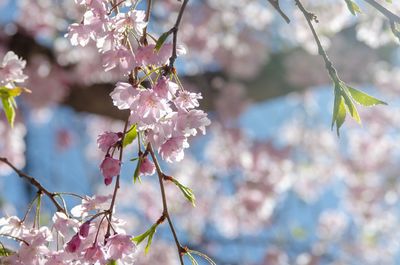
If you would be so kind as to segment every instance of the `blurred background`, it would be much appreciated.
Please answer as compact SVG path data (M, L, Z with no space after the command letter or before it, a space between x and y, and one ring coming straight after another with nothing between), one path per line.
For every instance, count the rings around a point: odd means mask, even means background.
M333 87L305 20L292 1L281 1L281 7L291 20L288 25L267 0L194 0L189 3L179 31L180 42L187 48L187 55L178 59L177 68L185 88L203 93L201 107L207 111L212 123L205 136L193 139L183 161L173 165L163 164L166 172L194 190L197 201L195 209L188 203L174 185L166 185L171 213L183 245L207 253L219 265L235 265L400 264L400 203L399 199L400 185L400 108L400 78L398 38L392 33L388 19L363 1L357 1L362 11L354 17L343 0L303 0L303 4L318 17L317 31L342 80L385 101L390 105L359 110L363 122L361 126L348 119L342 128L340 139L330 127L333 102ZM98 166L104 155L97 149L96 136L104 131L122 131L125 114L113 106L109 95L117 81L128 80L118 69L105 73L95 46L72 47L64 36L70 23L81 21L82 12L72 0L0 0L0 58L10 49L27 60L28 79L24 85L33 91L20 99L16 124L13 130L8 126L3 111L0 115L0 156L6 157L51 190L93 195L106 192ZM155 176L143 178L142 184L133 184L132 178L136 163L130 161L138 152L130 148L126 153L122 174L123 180L117 208L118 216L126 220L131 233L139 235L158 219L162 210L161 199ZM35 191L0 163L0 216L23 215ZM139 253L137 264L177 264L175 246L165 224L158 229L149 254ZM181 3L174 0L154 1L151 31L159 35L172 26ZM400 2L376 1L396 14L400 14ZM51 219L53 208L47 203L47 220ZM71 198L67 201L69 208L81 202ZM146 3L142 0L137 7L142 10Z

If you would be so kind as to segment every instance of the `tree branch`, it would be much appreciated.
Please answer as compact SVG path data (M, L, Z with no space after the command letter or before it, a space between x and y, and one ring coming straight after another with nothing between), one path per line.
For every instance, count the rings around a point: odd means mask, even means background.
M14 172L18 174L18 176L26 180L32 185L37 188L38 192L45 194L52 202L55 206L56 207L58 212L61 212L67 215L68 215L64 208L59 204L55 198L56 195L57 197L57 194L49 191L45 188L34 178L24 173L18 169L10 162L9 162L7 158L1 157L0 158L0 162L2 162L9 166L9 167L13 169Z
M387 9L383 6L374 0L363 0L372 6L376 9L382 14L388 18L390 22L393 22L400 23L400 17L389 10Z
M268 0L268 1L275 9L288 24L290 23L290 19L288 17L283 11L280 7L279 0Z
M149 21L151 10L152 4L152 0L147 0L147 4L146 13L144 21L147 22ZM147 24L143 29L142 37L141 37L140 41L143 45L147 45Z
M333 82L336 83L340 81L336 70L334 67L321 43L321 42L312 23L313 20L318 23L317 17L314 14L307 11L299 0L295 0L295 2L298 7L303 14L306 19L314 38L316 43L318 47L318 51L319 55L321 55L325 62L325 66Z
M105 235L105 239L106 239L110 236L111 224L113 212L113 210L115 203L118 190L120 187L120 174L118 174L116 178L116 182L115 185L112 199L109 210L109 221L106 234ZM119 159L120 163L122 163L123 153L124 148L123 145L124 140L128 128L129 116L126 120L123 131L120 148Z
M173 224L168 211L167 199L166 196L163 180L165 175L164 174L161 169L156 156L155 155L154 151L150 143L148 145L147 151L148 150L152 158L155 165L159 180L160 188L162 197L163 209L163 214L167 219L170 229L173 235L174 239L178 252L181 265L185 265L184 264L182 256L186 251L181 245L178 238Z
M169 66L171 70L174 66L174 63L177 57L177 37L179 26L181 22L184 11L187 4L189 0L184 0L180 9L176 22L174 26L171 30L173 34L173 44L172 55L169 60Z

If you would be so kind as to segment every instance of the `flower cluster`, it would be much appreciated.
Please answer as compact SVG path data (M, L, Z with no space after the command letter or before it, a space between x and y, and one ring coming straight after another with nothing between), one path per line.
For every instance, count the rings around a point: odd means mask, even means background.
M151 44L144 46L134 47L129 38L131 36L137 39L142 38L143 30L147 25L145 21L145 11L130 9L126 12L118 12L120 6L112 6L109 2L104 0L84 1L76 0L77 3L84 6L86 10L81 23L75 23L70 25L66 35L70 40L72 45L85 47L90 41L94 41L101 55L106 72L117 67L123 72L127 73L135 67L154 65L160 65L166 63L172 52L172 44L167 44L162 46L159 51L155 51L155 45ZM121 6L129 7L129 1L125 1L124 3L120 3ZM185 53L184 49L180 48L177 55ZM111 15L114 11L116 15Z
M57 212L53 215L51 228L44 226L40 227L37 225L30 227L22 220L15 216L0 219L0 234L7 235L20 241L20 247L18 251L9 256L0 258L0 264L38 264L51 265L74 264L78 259L80 264L97 264L102 265L114 260L118 260L120 264L132 264L136 248L135 244L131 240L132 236L127 235L123 227L125 223L114 217L110 224L116 233L112 236L106 237L109 222L105 221L107 212L104 208L105 204L110 202L111 196L95 196L93 197L85 197L80 204L72 209L73 217L70 217L63 213Z
M199 129L204 135L206 126L211 123L204 112L195 108L199 106L198 99L201 99L201 95L180 89L178 85L165 76L160 77L152 88L148 89L139 86L135 87L127 83L118 83L111 95L114 104L120 109L128 109L132 112L129 119L132 124L136 124L138 132L143 132L145 141L149 143L157 150L163 159L169 162L173 162L182 160L184 155L184 148L188 148L188 137L196 135Z
M156 152L166 161L171 163L182 160L184 156L184 149L189 147L188 138L197 135L199 130L205 135L205 129L210 123L206 113L197 109L202 95L186 91L182 86L177 76L173 63L178 55L182 54L186 51L177 45L176 40L177 29L167 32L163 42L148 43L147 37L155 38L147 34L148 13L129 7L129 1L83 0L74 1L85 8L82 22L70 25L67 35L72 45L85 47L90 42L96 46L103 60L103 66L106 71L116 68L129 77L129 83L119 81L110 95L115 106L122 110L130 109L130 115L122 132L107 131L99 135L97 139L98 148L105 154L100 166L105 185L110 185L114 177L118 177L113 194L108 196L82 197L82 203L71 210L71 217L66 209L65 202L61 194L49 192L30 176L19 174L39 190L23 220L13 217L0 219L0 235L10 237L20 242L20 249L0 259L0 264L101 264L132 264L136 247L144 238L148 236L147 252L156 229L169 215L163 192L163 211L157 222L147 232L134 238L126 234L123 228L124 222L113 216L116 201L123 154L123 149L138 138L138 160L134 178L153 174L157 171L162 191L164 181L170 181L176 185L193 205L195 198L191 189L183 185L174 178L163 174L156 160ZM13 82L22 82L27 77L21 72L26 63L13 54L8 54L3 64L0 79L14 89ZM43 194L50 198L57 210L50 226L40 227L40 199ZM36 200L38 204L32 228L27 226L25 219ZM176 248L182 265L182 256L189 251L180 246ZM174 34L174 43L164 43L169 34ZM14 113L8 112L7 117L13 120ZM60 196L63 206L54 198ZM171 226L175 241L178 242L175 232ZM1 160L14 169L6 159ZM181 14L186 6L182 5ZM146 11L150 12L150 5Z

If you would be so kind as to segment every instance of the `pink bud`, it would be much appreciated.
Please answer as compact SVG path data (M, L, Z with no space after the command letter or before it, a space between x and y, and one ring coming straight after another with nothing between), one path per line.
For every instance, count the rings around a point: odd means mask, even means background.
M90 221L85 222L80 228L79 233L79 234L82 238L86 238L88 236L90 227Z
M139 170L140 175L153 175L155 172L155 166L153 162L152 162L147 156L142 159Z
M72 253L76 252L78 248L79 248L81 244L81 240L78 234L75 234L72 238L67 244L66 249L66 251Z
M111 158L113 157L106 156L100 166L100 169L104 177L105 184L108 185L112 182L112 177L113 177L119 174L120 170L120 161L116 159Z

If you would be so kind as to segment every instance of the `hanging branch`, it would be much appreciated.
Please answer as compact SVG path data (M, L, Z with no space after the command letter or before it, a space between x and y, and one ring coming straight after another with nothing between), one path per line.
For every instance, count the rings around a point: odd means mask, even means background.
M147 22L149 21L151 10L152 4L152 0L147 0L147 4L146 13L144 21ZM140 43L146 46L148 44L147 41L147 24L143 29L142 38L141 36Z
M352 87L341 81L334 67L322 45L320 40L313 25L313 20L317 23L319 22L317 18L314 14L307 11L299 0L294 0L299 9L303 14L307 22L318 47L318 52L325 61L325 66L334 84L334 99L332 121L331 127L333 128L336 123L337 133L339 137L339 128L342 126L345 120L347 111L355 121L361 124L361 119L356 108L355 103L368 107L380 104L388 105L387 103L371 96L363 92Z
M288 24L290 23L290 19L289 18L283 11L280 7L279 0L268 0L268 1L275 9Z
M120 187L120 173L119 173L116 178L116 181L113 194L112 199L110 206L110 207L108 210L108 217L109 221L106 234L105 235L105 239L106 239L110 236L111 224L113 212L113 210L115 203L118 190ZM123 131L123 133L121 141L119 156L119 160L121 164L122 163L123 153L124 148L123 144L127 131L128 126L129 118L128 118L125 123Z
M7 158L1 157L0 158L0 162L2 162L9 166L20 177L26 180L32 185L37 188L38 192L46 195L51 201L57 209L58 212L61 212L67 215L68 215L65 209L59 204L55 198L58 194L49 191L45 188L34 178L24 173L18 169L10 162L9 162Z
M176 22L174 26L169 32L172 32L173 34L173 43L172 54L169 60L169 68L172 69L173 69L175 60L176 60L177 56L177 38L179 26L181 22L182 17L186 6L189 0L184 0L180 9Z
M148 145L147 151L148 150L154 162L159 180L160 187L162 198L163 209L163 213L162 217L166 218L168 222L171 231L177 248L180 261L181 265L185 265L184 264L182 256L187 252L185 248L182 247L177 236L174 226L169 214L167 200L163 181L165 174L163 173L159 164L156 156L152 147L150 143Z
M334 83L339 82L339 78L337 74L337 72L329 58L325 50L322 45L318 35L312 23L312 21L318 22L317 17L313 14L307 11L299 0L295 0L296 5L298 6L300 10L304 15L317 45L319 55L321 55L324 60L325 64L325 68L326 68L331 78Z
M374 0L363 0L372 6L376 9L382 14L388 18L388 19L391 23L393 22L400 23L400 17L389 10Z

